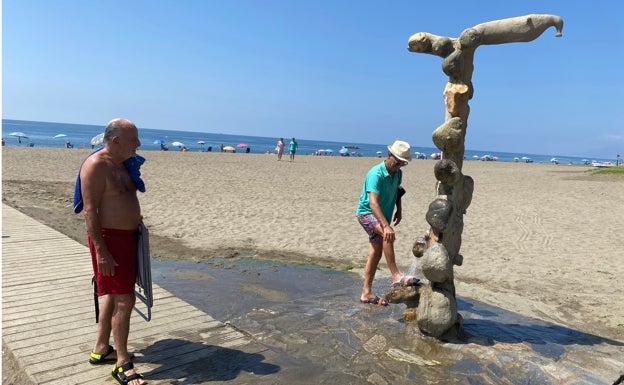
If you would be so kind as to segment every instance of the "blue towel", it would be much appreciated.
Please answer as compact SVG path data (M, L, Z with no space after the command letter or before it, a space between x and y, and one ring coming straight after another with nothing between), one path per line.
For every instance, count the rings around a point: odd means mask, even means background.
M140 167L145 162L145 158L139 155L136 155L124 161L124 165L128 171L131 178L134 182L138 191L145 192L146 190L144 181L140 177ZM83 202L81 192L80 168L76 179L73 203L73 211L77 214L81 212L83 208ZM88 156L91 156L102 149L99 149Z

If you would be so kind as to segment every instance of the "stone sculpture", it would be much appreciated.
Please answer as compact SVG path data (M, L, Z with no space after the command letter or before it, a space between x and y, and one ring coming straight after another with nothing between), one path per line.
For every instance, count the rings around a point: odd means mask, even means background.
M436 163L434 171L437 182L436 189L437 195L430 205L425 218L430 226L427 233L416 241L413 248L414 256L419 259L418 264L419 273L429 281L424 286L407 288L393 287L386 297L391 302L403 302L408 305L403 316L406 321L415 321L423 334L446 340L459 338L463 318L458 314L453 275L453 265L461 266L464 258L459 254L463 229L463 217L472 199L474 184L472 177L462 174L465 138L469 111L468 101L472 98L474 91L472 80L474 52L478 46L533 41L549 28L555 26L557 38L562 35L563 21L559 16L535 14L483 23L467 29L457 38L442 37L427 33L417 33L410 37L407 49L412 52L433 54L442 58L442 70L450 78L443 92L446 107L445 122L433 131L432 140L442 153L441 160Z

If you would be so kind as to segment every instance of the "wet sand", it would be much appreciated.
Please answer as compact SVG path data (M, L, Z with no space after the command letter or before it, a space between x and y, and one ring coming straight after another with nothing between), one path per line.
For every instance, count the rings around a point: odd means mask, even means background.
M624 341L624 268L621 263L621 252L624 248L621 219L624 215L624 183L621 178L590 176L586 167L543 164L524 164L466 161L463 172L475 178L475 195L466 215L462 249L464 265L455 269L458 298L471 303L479 302L526 320L536 320L584 335L615 341ZM291 261L330 267L336 271L350 269L353 283L320 296L344 296L345 306L339 311L363 313L357 300L367 247L365 236L353 216L365 172L380 159L299 156L295 162L277 161L271 155L206 153L147 152L147 161L142 171L149 192L140 195L145 221L150 229L152 250L157 261L182 260L202 261L216 256L231 257L242 254L261 260ZM3 201L81 242L85 242L83 218L71 213L71 198L77 169L89 150L3 148ZM411 245L428 228L423 217L434 192L433 161L414 161L405 169L404 184L408 192L404 202L404 220L397 228L398 265L406 270L412 262ZM388 321L390 330L396 331L401 312L396 307L390 314L379 310L379 318L366 318L348 330L363 329ZM225 284L221 299L207 311L212 315L218 305L240 298L239 289L228 290ZM510 339L513 348L527 328L503 332L513 337L494 337L494 347ZM264 289L266 296L276 295L278 305L285 299L284 289L275 283L274 291ZM382 262L378 283L386 282L387 270ZM319 313L332 311L321 304L316 306ZM389 339L385 329L378 334ZM459 311L466 319L465 308ZM220 282L220 273L213 280Z
M624 342L614 340L578 331L568 327L525 316L469 298L458 298L458 307L465 321L461 340L446 344L421 336L414 326L402 321L403 304L393 304L387 307L363 305L354 301L352 292L360 286L359 275L316 266L241 258L217 258L201 262L173 261L156 262L153 267L155 282L221 321L235 325L269 347L276 355L271 362L280 366L280 371L274 375L281 383L296 384L324 383L333 384L528 384L611 384L624 367L618 360L624 353ZM303 367L315 369L304 377L288 375ZM375 285L380 293L387 288L389 282L382 280ZM238 293L238 300L230 301L230 293Z

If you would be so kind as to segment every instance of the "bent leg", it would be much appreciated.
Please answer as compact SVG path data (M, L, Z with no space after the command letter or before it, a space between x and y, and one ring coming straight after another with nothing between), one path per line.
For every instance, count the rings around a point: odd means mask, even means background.
M385 256L386 262L390 271L392 279L392 282L398 282L401 278L401 273L396 265L394 247L394 242L390 242L384 241L383 244L383 252Z

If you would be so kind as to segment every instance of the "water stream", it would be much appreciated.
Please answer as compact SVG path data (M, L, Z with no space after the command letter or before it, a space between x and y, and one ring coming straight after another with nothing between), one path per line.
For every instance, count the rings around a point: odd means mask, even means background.
M288 368L317 368L316 374L298 375L287 379L290 384L326 383L343 384L567 384L612 384L624 370L624 343L581 332L562 326L526 317L467 298L458 298L459 313L464 317L464 339L458 343L446 343L422 336L413 324L403 323L402 316L405 304L392 304L387 307L359 304L361 281L355 274L310 265L290 264L245 258L217 259L202 262L180 261L152 261L154 282L221 321L230 323L254 336L256 340L277 352L282 370L286 373ZM382 294L390 283L377 279L374 291Z

